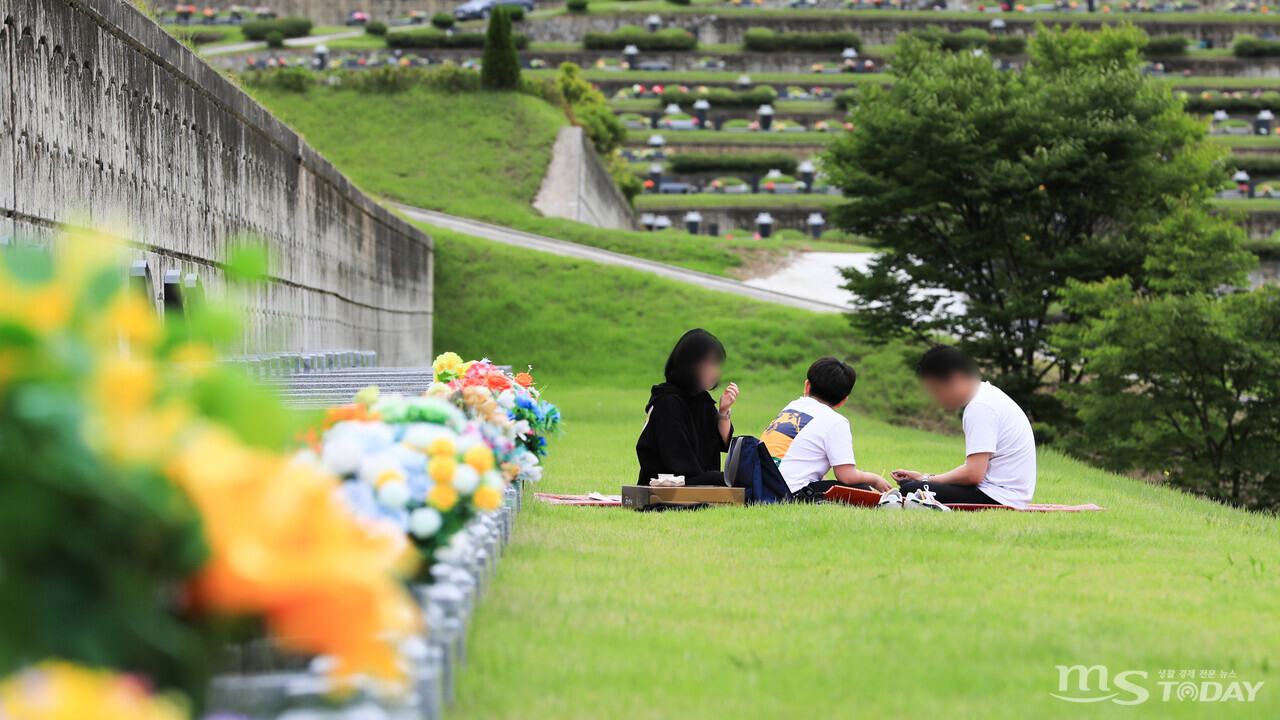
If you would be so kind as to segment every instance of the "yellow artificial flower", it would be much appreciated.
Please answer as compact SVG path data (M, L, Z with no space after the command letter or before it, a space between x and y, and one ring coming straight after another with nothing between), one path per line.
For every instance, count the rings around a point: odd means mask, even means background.
M452 457L456 454L456 447L452 439L447 436L441 436L434 439L427 447L426 452L432 456L444 455Z
M442 512L448 512L455 506L458 500L458 493L452 486L441 484L436 486L428 493L428 500L430 504Z
M472 499L475 506L480 510L489 511L495 510L501 506L503 498L501 492L494 488L488 485L483 485L476 489Z
M161 325L154 307L136 292L120 292L108 307L102 326L108 333L107 341L113 341L122 338L132 345L141 345L150 348L161 336Z
M189 710L177 697L150 695L143 683L135 677L87 668L60 661L47 661L8 678L0 686L0 716L8 720L185 720Z
M93 378L94 396L101 412L113 419L128 418L136 415L153 402L159 382L155 366L150 363L117 357L104 359Z
M453 379L462 375L465 371L464 364L460 356L452 352L446 352L439 355L434 361L432 365L433 372L435 379L444 382L448 382Z
M399 468L388 468L381 471L374 479L374 487L380 487L389 482L401 481L405 481L405 475Z
M457 467L457 462L452 455L441 455L432 457L428 464L428 473L438 484L445 485L451 484Z
M172 351L170 358L173 362L183 364L206 364L216 361L216 351L210 346L204 343L194 342L188 342L180 345Z
M483 474L494 467L494 457L492 452L486 445L476 445L468 449L464 456L464 461L479 473Z

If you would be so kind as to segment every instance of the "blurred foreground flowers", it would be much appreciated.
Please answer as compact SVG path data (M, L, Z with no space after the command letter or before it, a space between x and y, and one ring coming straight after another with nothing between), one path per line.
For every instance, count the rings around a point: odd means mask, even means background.
M356 518L336 497L337 478L313 465L290 462L290 440L302 422L236 371L211 362L215 346L238 337L236 315L213 303L195 303L161 323L152 299L125 284L126 251L104 236L71 233L55 253L5 248L0 265L0 565L0 676L49 658L139 675L163 690L183 690L197 706L222 643L266 631L286 649L333 656L338 673L397 676L396 641L417 628L418 612L402 583L414 557L403 537ZM65 686L58 703L100 693L104 704L123 697L109 678L59 664L18 676L5 686L3 717L19 717L25 691ZM180 711L143 704L130 717L168 717ZM43 717L64 717L51 707Z

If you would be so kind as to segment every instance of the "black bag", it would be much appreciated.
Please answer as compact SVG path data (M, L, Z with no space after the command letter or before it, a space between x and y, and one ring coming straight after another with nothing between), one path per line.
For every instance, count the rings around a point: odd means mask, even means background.
M738 436L731 440L724 470L726 482L730 487L741 487L745 489L747 504L791 501L792 497L788 487L766 446L753 436Z

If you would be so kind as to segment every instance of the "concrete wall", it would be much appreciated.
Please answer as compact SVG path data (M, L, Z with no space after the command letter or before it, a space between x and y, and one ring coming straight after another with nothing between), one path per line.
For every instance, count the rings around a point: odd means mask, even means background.
M379 351L383 364L423 364L431 358L433 245L431 239L366 197L295 133L129 4L116 0L0 0L0 99L0 236L56 238L59 224L69 223L109 230L130 240L132 257L147 259L157 298L166 269L198 274L212 296L225 290L219 263L239 235L264 239L271 255L272 282L245 298L247 321L245 342L233 352L354 348Z
M552 150L552 159L533 206L547 216L567 219L602 228L630 230L636 227L632 209L592 146L583 129L579 127L565 127L560 130Z

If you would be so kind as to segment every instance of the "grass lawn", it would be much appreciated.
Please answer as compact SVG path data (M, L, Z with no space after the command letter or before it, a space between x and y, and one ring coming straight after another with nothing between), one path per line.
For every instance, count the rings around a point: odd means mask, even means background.
M656 237L649 233L604 230L565 220L541 217L530 207L550 159L550 150L559 128L568 122L560 111L535 98L517 94L485 93L462 95L438 94L419 87L394 95L364 93L348 88L313 88L303 94L251 86L249 91L285 122L297 130L362 189L404 203L447 212L720 275L737 275L753 261L809 247L808 243L783 238L756 242L732 241L679 234Z
M1225 209L1253 211L1280 211L1280 199L1273 198L1235 199L1215 199L1211 200L1214 207Z
M1068 514L882 512L835 506L773 506L670 514L544 506L528 498L513 544L475 618L454 717L471 718L1094 717L1274 717L1280 709L1275 559L1280 553L1280 527L1274 517L1250 515L1090 467L1042 450L1037 500L1064 503L1097 502L1109 512ZM721 336L730 351L726 375L744 388L734 414L738 432L757 433L799 390L802 368L819 353L849 356L861 373L854 402L905 405L918 398L893 351L868 355L841 318L758 304L642 275L437 232L437 349L528 364L566 414L566 434L554 442L541 492L614 492L638 472L634 452L649 384L658 380L663 357L680 331L701 324ZM959 438L885 424L851 412L859 465L876 472L904 465L937 471L956 465L964 450ZM1072 706L1049 696L1058 690L1057 664L1147 671L1153 699L1141 706ZM1253 705L1161 702L1157 682L1162 669L1232 670L1239 680L1264 683Z
M1208 139L1212 142L1233 147L1264 148L1280 150L1280 139L1275 136L1245 135L1211 135Z
M841 204L845 199L841 196L821 194L810 194L780 195L763 193L755 194L735 194L698 193L681 195L669 194L645 194L636 197L637 208L702 208L735 207L786 208L802 207L827 208Z

